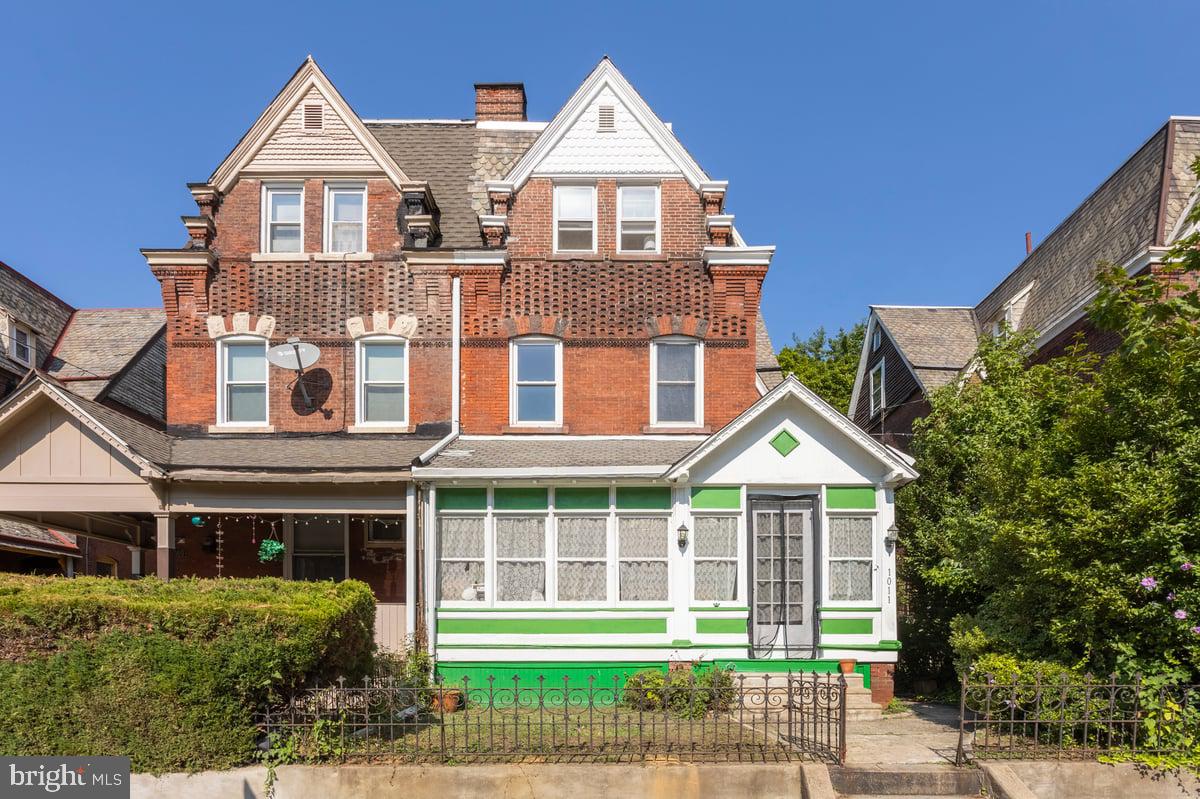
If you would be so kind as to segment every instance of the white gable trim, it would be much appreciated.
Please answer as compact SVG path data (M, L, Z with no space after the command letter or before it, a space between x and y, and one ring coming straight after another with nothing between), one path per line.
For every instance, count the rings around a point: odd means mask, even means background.
M687 475L691 468L769 408L787 396L794 396L818 415L844 433L846 437L882 464L893 469L884 482L890 485L899 485L918 478L918 474L910 465L888 448L873 439L847 418L802 384L793 375L788 375L782 382L736 418L671 467L663 476L668 480L677 481Z
M4 426L12 416L40 396L45 396L57 404L129 459L141 467L142 471L154 477L165 477L165 472L135 452L122 440L73 401L69 395L45 381L41 376L37 375L25 388L15 393L0 406L0 429Z
M315 88L322 94L332 110L341 118L358 141L397 188L411 182L397 164L364 125L361 119L353 110L319 67L310 55L221 164L214 171L208 182L220 192L225 193L310 89Z
M701 183L708 181L708 176L606 55L505 177L505 182L512 184L513 190L519 190L604 88L609 88L639 122L654 141L678 167L693 188L699 190Z
M877 323L877 318L874 310L872 309L869 316L859 360L849 406L845 412L848 417L853 420L857 406L861 387L865 374L865 367L870 354L870 345L874 328Z

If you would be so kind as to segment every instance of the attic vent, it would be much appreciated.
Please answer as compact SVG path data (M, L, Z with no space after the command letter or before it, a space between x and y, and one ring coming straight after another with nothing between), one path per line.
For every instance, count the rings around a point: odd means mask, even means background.
M599 113L598 130L602 132L608 132L615 131L615 114L614 107L610 105L603 105L599 107Z
M305 130L321 130L323 127L323 105L318 102L313 104L305 104L303 111L303 126Z

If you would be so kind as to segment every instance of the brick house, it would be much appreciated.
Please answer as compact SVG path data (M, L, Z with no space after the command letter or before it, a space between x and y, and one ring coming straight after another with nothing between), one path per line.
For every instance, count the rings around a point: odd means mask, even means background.
M855 423L884 444L908 451L914 421L929 414L928 393L957 379L972 360L980 335L997 335L1005 324L1013 330L1031 330L1035 333L1036 360L1052 359L1080 338L1093 351L1104 354L1117 347L1117 336L1097 330L1086 317L1086 309L1096 294L1095 271L1102 261L1123 266L1131 275L1153 271L1178 235L1188 207L1196 198L1196 177L1189 167L1200 154L1200 117L1172 117L1063 221L1014 270L973 307L870 305L867 329L848 415Z
M77 444L103 454L104 488L75 466L45 478L45 492L1 506L17 516L40 513L103 537L132 522L159 575L276 575L295 579L362 578L378 596L377 639L387 648L422 627L444 676L557 672L583 678L676 661L721 662L751 671L831 669L849 657L885 700L896 655L892 495L916 474L903 456L877 443L793 379L782 379L758 308L774 247L746 245L725 206L728 183L711 179L611 62L603 58L550 122L529 121L521 84L477 84L475 118L458 121L361 119L310 57L206 181L190 186L200 212L182 218L190 239L184 248L142 251L162 288L166 325L166 413L162 428L72 394L48 374L31 377L0 410L0 442L7 436L5 420L40 409L71 421ZM69 480L78 487L69 508L51 499L50 484ZM260 561L263 538L283 544L281 558Z

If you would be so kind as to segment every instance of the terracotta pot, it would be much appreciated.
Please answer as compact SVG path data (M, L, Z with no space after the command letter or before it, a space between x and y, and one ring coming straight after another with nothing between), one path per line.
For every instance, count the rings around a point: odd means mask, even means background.
M445 713L452 713L457 711L463 703L463 699L462 692L458 690L446 690L434 695L432 700L433 710Z
M847 675L853 673L857 662L855 659L844 659L839 661L840 672Z

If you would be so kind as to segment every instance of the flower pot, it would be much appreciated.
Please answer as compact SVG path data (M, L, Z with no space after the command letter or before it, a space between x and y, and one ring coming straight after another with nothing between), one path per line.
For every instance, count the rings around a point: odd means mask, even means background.
M844 659L839 661L839 668L841 673L845 675L853 674L857 661L854 659Z
M457 711L463 704L463 695L461 691L457 690L445 690L434 694L432 701L433 710L445 713L452 713Z

